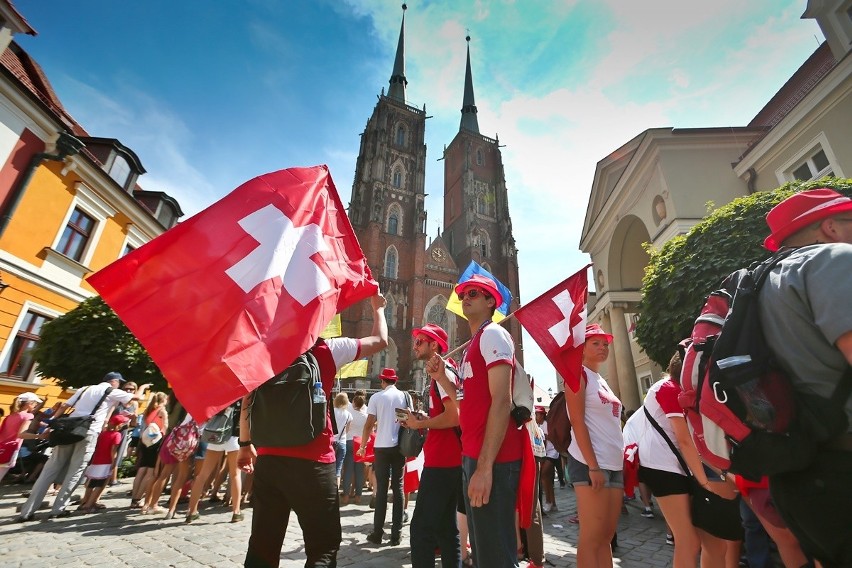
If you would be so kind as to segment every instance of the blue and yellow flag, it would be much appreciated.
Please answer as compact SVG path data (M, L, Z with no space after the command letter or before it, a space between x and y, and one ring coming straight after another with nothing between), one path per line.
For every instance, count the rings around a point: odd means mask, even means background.
M513 298L511 291L490 273L476 262L472 260L460 277L459 283L464 282L472 276L476 274L486 277L494 281L499 291L503 298L503 303L496 309L492 318L493 322L500 322L508 315L511 302ZM445 308L448 310L464 318L461 301L454 289Z

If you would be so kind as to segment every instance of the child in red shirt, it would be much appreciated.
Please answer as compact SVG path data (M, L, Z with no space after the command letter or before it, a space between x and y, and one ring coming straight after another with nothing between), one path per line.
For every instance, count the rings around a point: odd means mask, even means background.
M114 415L110 418L108 426L99 436L90 464L87 468L85 474L88 479L85 493L79 508L82 512L87 513L106 508L98 502L107 482L111 476L113 464L115 460L119 444L121 443L121 431L127 427L130 418L124 415Z

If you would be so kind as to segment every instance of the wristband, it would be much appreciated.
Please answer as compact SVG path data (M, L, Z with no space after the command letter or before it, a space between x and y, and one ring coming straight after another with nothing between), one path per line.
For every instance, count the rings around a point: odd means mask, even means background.
M591 472L598 472L603 471L599 468L591 468L588 470L591 474Z
M239 440L237 444L241 447L246 447L251 445L253 441L249 440L247 441Z

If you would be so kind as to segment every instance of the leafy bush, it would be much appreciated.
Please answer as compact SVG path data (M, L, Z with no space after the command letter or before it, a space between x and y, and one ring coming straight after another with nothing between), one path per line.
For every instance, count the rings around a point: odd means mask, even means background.
M769 254L762 244L769 231L764 218L773 206L797 192L823 187L833 188L840 193L852 197L852 179L824 178L816 181L788 183L770 192L760 192L739 198L713 211L685 235L675 237L663 245L659 251L648 248L650 260L645 270L639 307L642 316L635 327L638 342L652 360L665 367L680 340L688 336L707 295L716 288L727 275L756 261L766 258Z

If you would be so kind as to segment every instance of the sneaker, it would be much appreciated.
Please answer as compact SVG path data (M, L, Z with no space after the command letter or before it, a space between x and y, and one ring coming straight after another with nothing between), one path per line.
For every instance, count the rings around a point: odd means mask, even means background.
M393 537L393 535L390 540L390 546L396 546L400 545L401 541L401 540L400 536Z
M650 519L656 518L651 508L646 506L641 514L642 517Z
M554 508L553 507L551 503L545 503L542 508L542 512L546 514L552 512L550 511Z
M404 525L405 524L409 522L409 515L407 511L404 511L403 513L403 517L402 521Z
M378 545L382 544L382 533L371 532L371 533L367 535L366 540L371 543Z
M674 538L672 534L666 534L665 539L666 544L672 546L674 545Z

